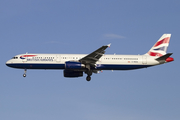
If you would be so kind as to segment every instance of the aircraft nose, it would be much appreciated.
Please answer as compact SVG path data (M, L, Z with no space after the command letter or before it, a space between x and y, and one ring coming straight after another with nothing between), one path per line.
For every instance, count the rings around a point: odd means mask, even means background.
M11 63L9 59L6 63L7 66L10 66L10 62Z

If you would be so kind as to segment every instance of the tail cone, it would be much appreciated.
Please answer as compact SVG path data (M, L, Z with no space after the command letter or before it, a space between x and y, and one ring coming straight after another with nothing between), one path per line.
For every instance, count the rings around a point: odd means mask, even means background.
M174 58L170 57L169 56L166 60L166 62L170 62L174 61Z

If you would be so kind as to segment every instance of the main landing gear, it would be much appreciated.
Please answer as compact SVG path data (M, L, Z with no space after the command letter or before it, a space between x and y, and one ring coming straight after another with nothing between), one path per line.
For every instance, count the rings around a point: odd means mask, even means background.
M91 67L88 63L86 66L87 70L85 72L87 75L86 80L89 81L91 80L92 70L91 71Z
M25 68L24 72L23 77L26 77L26 74L27 70Z
M91 80L92 71L90 70L89 70L85 72L87 75L86 80L89 81Z
M91 80L91 76L88 75L86 78L87 81L90 81Z

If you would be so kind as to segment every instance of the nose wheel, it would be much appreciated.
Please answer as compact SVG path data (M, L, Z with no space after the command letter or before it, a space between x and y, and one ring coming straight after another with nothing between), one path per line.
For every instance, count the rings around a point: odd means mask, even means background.
M26 74L23 74L23 77L26 77Z
M26 77L26 74L27 70L25 68L24 72L23 77Z

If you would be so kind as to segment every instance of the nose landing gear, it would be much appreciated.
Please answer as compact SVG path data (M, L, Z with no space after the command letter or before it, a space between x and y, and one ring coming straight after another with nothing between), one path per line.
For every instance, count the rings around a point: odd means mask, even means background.
M26 74L27 70L25 68L24 72L23 77L26 77Z

